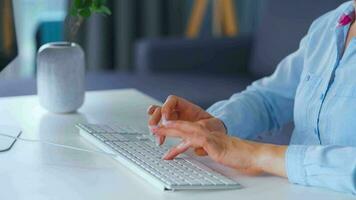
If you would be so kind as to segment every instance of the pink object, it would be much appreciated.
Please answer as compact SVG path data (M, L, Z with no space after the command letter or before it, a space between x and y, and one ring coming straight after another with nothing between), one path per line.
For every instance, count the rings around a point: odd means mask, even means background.
M344 14L340 17L340 18L338 22L338 26L345 26L352 22L354 19L354 17L350 15Z

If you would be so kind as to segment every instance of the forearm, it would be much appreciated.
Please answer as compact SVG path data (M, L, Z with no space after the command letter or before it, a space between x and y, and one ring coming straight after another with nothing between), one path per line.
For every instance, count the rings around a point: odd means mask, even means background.
M283 177L288 177L290 182L310 186L324 187L338 191L349 192L356 194L356 147L330 146L297 146L299 145L283 146L252 142L231 137L228 143L232 143L228 149L229 155L226 160L229 164L228 165L237 169L241 169L248 172L264 172Z
M267 144L254 142L240 139L236 137L228 136L225 140L226 151L222 164L224 164L237 169L248 174L258 174L262 172L268 173L284 177L286 177L285 162L285 153L288 146L283 146Z

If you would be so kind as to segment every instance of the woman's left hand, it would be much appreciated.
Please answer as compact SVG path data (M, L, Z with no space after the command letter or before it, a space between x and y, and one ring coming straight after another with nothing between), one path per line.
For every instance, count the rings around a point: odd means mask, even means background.
M179 137L183 141L178 145L169 150L163 158L167 160L173 159L190 148L201 148L215 161L224 165L232 167L248 174L258 174L263 171L257 166L256 160L257 156L258 143L251 142L228 136L223 132L212 132L199 123L183 121L169 121L163 125L165 126L158 127L152 130L154 134L161 136Z

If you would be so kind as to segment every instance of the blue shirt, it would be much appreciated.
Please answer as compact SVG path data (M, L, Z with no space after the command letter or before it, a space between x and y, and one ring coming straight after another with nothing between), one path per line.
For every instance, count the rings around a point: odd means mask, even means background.
M323 15L312 24L307 34L301 42L298 50L281 61L273 75L262 79L255 82L244 91L234 95L228 100L218 102L208 109L207 111L224 122L230 135L248 139L253 139L263 132L280 128L287 123L293 121L295 126L290 143L286 153L286 169L288 178L290 182L303 185L323 187L356 194L356 37L351 41L345 52L343 52L350 24L343 26L338 26L337 21L344 15L354 12L353 2L347 2L335 10Z

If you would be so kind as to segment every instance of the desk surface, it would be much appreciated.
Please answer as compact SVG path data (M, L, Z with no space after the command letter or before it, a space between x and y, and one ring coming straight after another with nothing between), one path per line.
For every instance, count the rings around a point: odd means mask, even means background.
M320 199L324 200L339 199L355 199L355 196L314 188L310 188L291 184L285 179L271 176L253 177L242 175L232 169L228 169L214 163L207 158L202 158L203 163L237 180L245 187L241 190L219 191L194 191L164 192L153 187L111 158L99 155L58 148L36 143L26 143L18 141L10 152L0 153L0 183L1 199L10 199L15 200L19 199L52 200L92 200L103 199L107 200L126 199L185 199L202 199L206 200L213 199L284 199ZM97 149L84 139L80 137L74 125L79 122L102 123L112 123L145 127L147 118L145 111L148 105L157 102L151 98L135 90L114 90L110 91L88 92L85 103L78 113L67 115L59 115L48 113L40 107L36 96L0 98L0 124L19 126L23 129L22 138L38 139L90 149Z

